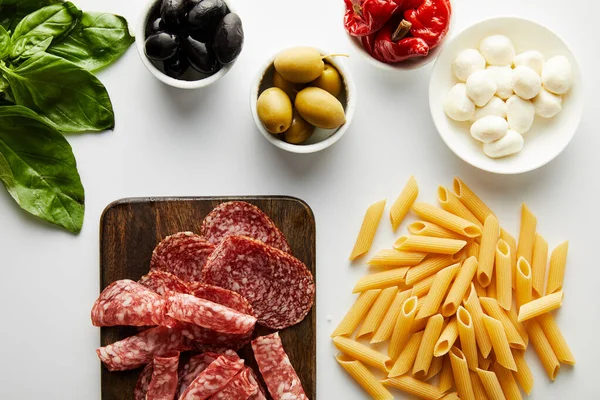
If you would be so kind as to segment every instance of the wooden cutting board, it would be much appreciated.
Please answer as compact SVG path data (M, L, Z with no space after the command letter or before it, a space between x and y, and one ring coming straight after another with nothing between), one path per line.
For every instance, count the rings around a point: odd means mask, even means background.
M309 206L299 199L281 196L255 197L204 197L182 198L132 198L119 200L109 205L101 216L100 233L100 291L113 281L126 278L136 280L148 272L152 252L157 243L165 236L182 231L199 232L203 218L219 203L235 200L242 200L255 205L267 214L284 233L292 250L293 255L303 261L315 277L315 222L313 213ZM309 399L316 399L316 310L315 306L301 323L280 332L285 349L301 380ZM121 372L110 372L102 365L101 372L102 400L122 400L133 399L133 392L141 369ZM130 327L101 328L101 345L104 346L136 333L136 328ZM239 352L249 366L256 367L249 344ZM257 326L255 336L271 333L268 329Z

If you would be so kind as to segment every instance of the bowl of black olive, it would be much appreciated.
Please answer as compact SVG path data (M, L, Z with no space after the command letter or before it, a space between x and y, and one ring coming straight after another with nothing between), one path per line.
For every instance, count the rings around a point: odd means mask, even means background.
M244 33L241 19L224 0L156 0L149 3L138 25L136 35L136 46L143 63L152 74L161 81L171 86L184 89L193 89L210 85L227 74L234 64L242 50L244 42Z

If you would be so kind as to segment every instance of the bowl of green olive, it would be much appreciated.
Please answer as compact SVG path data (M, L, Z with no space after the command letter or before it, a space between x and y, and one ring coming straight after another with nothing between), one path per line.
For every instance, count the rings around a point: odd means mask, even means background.
M260 71L252 87L250 95L251 112L258 129L266 140L277 147L290 152L299 153L312 153L325 149L339 140L349 127L356 105L355 87L350 72L340 59L345 55L332 54L310 47L294 47L282 51L270 58Z

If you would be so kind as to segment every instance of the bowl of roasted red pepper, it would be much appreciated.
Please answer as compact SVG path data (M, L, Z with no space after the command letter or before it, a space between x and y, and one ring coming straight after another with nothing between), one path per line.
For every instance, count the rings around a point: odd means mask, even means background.
M357 50L376 66L391 70L402 69L413 69L418 68L434 60L439 52L450 28L452 10L450 0L344 0L346 8L344 19L344 26Z

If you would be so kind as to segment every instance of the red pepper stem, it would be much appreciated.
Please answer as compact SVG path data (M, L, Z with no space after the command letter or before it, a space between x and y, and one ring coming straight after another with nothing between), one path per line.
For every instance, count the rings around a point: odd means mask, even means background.
M412 27L412 24L408 21L403 19L399 24L397 28L391 36L391 40L394 42L397 42L404 38L410 31Z
M353 11L361 17L363 17L362 8L361 6L357 4L353 4Z

